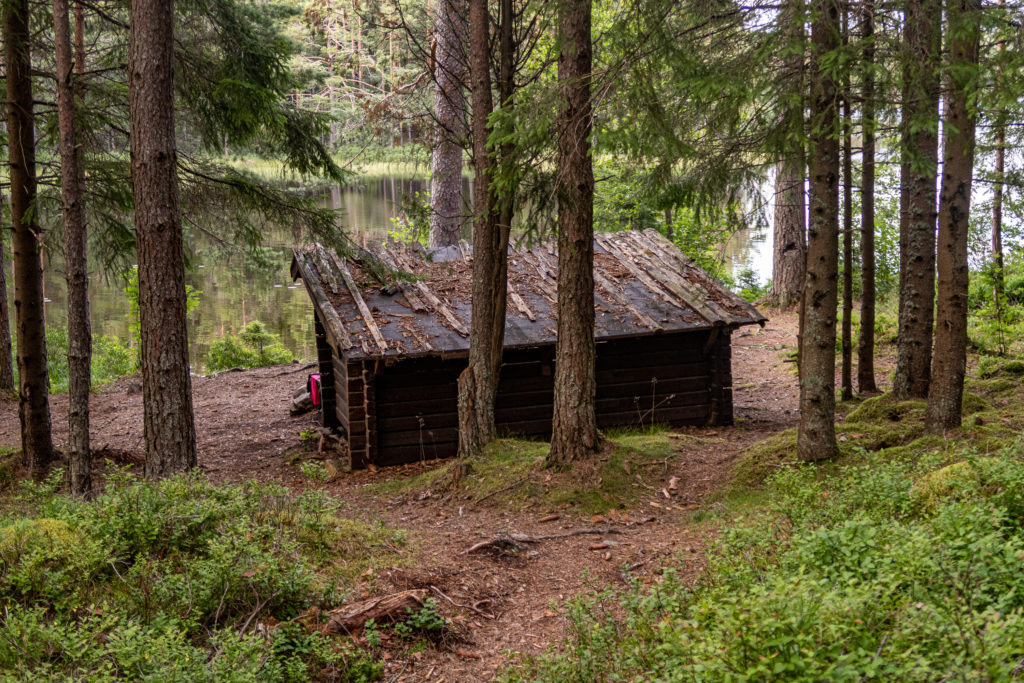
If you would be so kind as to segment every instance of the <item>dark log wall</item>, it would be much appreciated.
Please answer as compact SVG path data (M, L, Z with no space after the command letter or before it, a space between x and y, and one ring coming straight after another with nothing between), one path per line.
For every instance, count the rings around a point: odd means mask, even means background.
M335 389L334 369L337 365L333 362L334 354L324 326L319 313L315 313L315 340L321 380L321 407L324 426L334 428L339 426L337 416L344 413L344 407L338 405L338 397L343 403L345 394L338 394Z
M349 437L353 468L365 467L368 462L383 465L452 456L457 452L457 376L465 368L466 358L443 359L434 357L401 360L386 366L382 361L346 362L332 352L338 424ZM729 331L711 332L703 331L601 342L597 346L597 406L599 427L729 424L732 419ZM553 392L553 348L542 347L506 351L496 407L498 431L505 435L550 436Z

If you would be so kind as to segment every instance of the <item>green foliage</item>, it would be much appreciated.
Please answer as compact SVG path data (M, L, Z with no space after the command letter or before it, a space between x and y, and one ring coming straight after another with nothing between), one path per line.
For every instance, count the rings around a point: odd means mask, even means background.
M101 386L138 371L138 351L114 337L103 335L93 335L92 342L91 373L91 385L94 390ZM46 327L47 365L51 393L64 393L68 391L69 383L68 347L69 346L67 327ZM16 356L17 346L17 339L12 336L12 351ZM13 368L15 382L17 386L18 370L16 363Z
M91 385L93 389L138 371L138 352L116 338L105 335L93 335L92 342L91 375ZM51 393L67 393L69 384L68 347L69 341L66 327L47 327L46 333L48 361L47 366ZM12 344L16 352L16 340L12 338ZM17 366L13 369L17 380Z
M141 325L139 295L140 297L138 267L134 266L121 276L124 282L123 290L129 302L129 312L127 316L129 324L129 335L128 344L138 348L141 340ZM186 315L191 315L199 305L199 298L202 292L196 290L189 285L186 285Z
M421 608L417 610L407 608L407 617L395 624L395 631L402 639L411 640L416 637L437 638L449 627L449 622L437 612L437 601L433 598L427 598Z
M292 354L283 345L274 334L267 331L265 325L259 321L252 321L244 326L238 336L228 334L222 339L213 342L205 363L206 371L215 372L236 368L253 368L288 363L293 360Z
M947 455L895 461L881 454L831 473L809 466L780 470L768 480L768 507L726 531L708 556L709 571L692 586L671 570L652 588L637 583L624 593L610 590L572 602L567 608L572 630L566 645L539 658L525 657L506 675L505 681L573 681L790 680L794 681L939 680L951 675L964 680L1012 681L1024 632L1024 578L1018 568L1024 553L1024 444L1019 443L990 457L976 457L965 451L952 456L967 460L942 474ZM926 490L928 505L920 504Z
M90 503L55 493L63 474L58 471L42 484L23 483L21 492L4 506L0 520L0 598L5 606L0 625L0 680L169 680L305 681L327 675L332 681L376 681L382 670L378 662L352 644L338 641L293 619L309 607L330 608L343 599L342 585L364 570L376 543L400 548L405 538L381 525L369 526L334 516L336 505L319 491L295 496L279 485L214 486L200 476L181 476L154 483L140 481L118 470L109 470L107 488Z

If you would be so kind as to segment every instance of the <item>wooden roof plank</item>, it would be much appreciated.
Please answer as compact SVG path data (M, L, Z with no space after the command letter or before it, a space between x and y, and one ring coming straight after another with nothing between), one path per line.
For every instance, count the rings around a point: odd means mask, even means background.
M464 324L454 314L423 282L418 281L413 284L417 291L428 304L437 312L441 314L454 330L464 337L468 337L469 333ZM405 269L414 272L414 268L408 260L408 254L401 254L395 253L395 260Z
M696 291L691 284L682 277L672 274L677 272L678 267L687 268L689 264L685 262L673 264L671 255L669 256L649 239L645 240L636 233L630 233L625 236L635 248L634 254L641 257L647 258L658 274L658 279L671 288L675 288L682 292L681 296L688 305L714 324L728 324L734 322L733 314L703 293ZM654 258L647 257L647 253L653 254Z
M362 317L367 329L383 353L388 352L388 345L379 328L369 308L362 297L360 289L354 281L346 265L332 252L331 256L335 259L335 263L343 279L353 298Z
M631 261L631 256L622 249L620 245L616 243L610 238L608 233L595 233L595 237L608 252L612 255L643 284L653 293L670 305L685 310L691 310L684 303L667 293L663 287L643 269Z
M746 317L734 314L722 307L730 317L732 323L737 324L748 323L752 320L762 322L767 320L752 304L735 295L713 279L665 237L652 228L642 232L648 242L659 246L664 260L670 263L674 261L679 264L684 275L694 277L702 284L698 285L710 289L716 289L725 298L732 299L734 305L739 307L746 313Z
M293 249L293 255L309 294L314 303L325 319L323 323L334 332L334 336L340 337L339 342L344 350L352 349L353 345L351 338L341 320L334 305L330 302L320 283L320 278L313 276L313 264L306 254L299 250Z
M310 254L313 258L321 277L329 284L334 294L340 294L340 284L338 275L334 270L331 265L325 249L320 243L315 243L310 250Z
M630 256L632 261L647 272L651 277L677 297L689 308L705 319L712 326L726 324L729 320L728 314L723 315L722 311L708 305L706 301L696 295L677 278L673 278L670 272L660 263L660 259L650 258L643 251L642 247L619 243L624 252Z
M412 287L408 282L396 279L397 286L409 303L413 311L419 313L424 313L430 310L416 294L412 291ZM382 262L392 270L396 271L401 270L392 259L387 249L382 249L377 255Z
M531 310L523 299L515 290L511 282L508 282L508 290L509 296L519 311L532 322L536 322L536 315Z
M594 275L596 284L617 304L625 308L636 317L641 324L653 330L659 330L663 329L661 325L655 321L649 316L635 308L628 300L628 298L619 293L613 284L609 281L595 268Z

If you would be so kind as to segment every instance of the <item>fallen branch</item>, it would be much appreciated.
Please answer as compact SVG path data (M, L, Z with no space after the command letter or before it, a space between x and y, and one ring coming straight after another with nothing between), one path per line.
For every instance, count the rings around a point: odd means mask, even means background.
M273 377L277 377L289 374L292 374L317 367L318 367L319 363L317 362L312 362L304 365L300 367L280 372L269 376Z
M522 550L521 543L535 543L586 535L599 535L622 534L620 530L613 528L604 529L594 528L583 528L562 533L540 536L531 536L524 534L503 534L491 539L477 543L461 553L463 555L486 549L493 549L503 552L518 552Z
M492 620L496 618L495 616L479 609L474 606L458 603L451 598L434 585L430 585L429 587L434 593L454 606L463 609L471 611L485 618Z
M523 477L512 484L497 490L491 492L473 501L473 505L476 505L491 497L511 490L521 485L527 481L529 477Z
M392 621L407 617L408 611L422 608L428 592L424 589L414 589L372 598L347 604L327 612L327 621L322 628L325 633L337 634L342 633L349 634L360 631L371 618L377 623L383 620Z

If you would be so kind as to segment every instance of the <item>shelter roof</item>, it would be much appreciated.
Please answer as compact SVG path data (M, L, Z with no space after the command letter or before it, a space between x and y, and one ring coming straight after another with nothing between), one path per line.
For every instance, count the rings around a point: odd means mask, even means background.
M471 315L472 249L466 244L440 251L394 242L367 247L364 253L345 258L318 243L293 249L292 276L303 280L332 338L349 359L438 355L462 356L468 352ZM655 230L595 234L594 248L595 304L595 338L599 340L764 323L767 319L751 305L722 286ZM557 257L554 243L510 248L505 348L553 345L556 339ZM387 278L374 277L374 263L382 264L392 271Z

